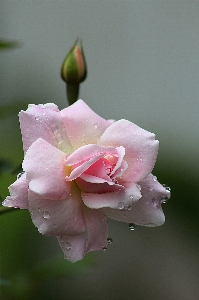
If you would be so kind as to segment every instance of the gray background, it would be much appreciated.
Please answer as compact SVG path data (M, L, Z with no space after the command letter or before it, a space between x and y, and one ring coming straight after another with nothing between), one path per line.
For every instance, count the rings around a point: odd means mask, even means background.
M88 67L88 78L81 86L80 96L92 109L105 118L128 119L143 128L155 133L160 142L160 151L157 163L160 169L163 162L165 166L169 165L172 172L182 170L183 174L190 177L198 176L199 166L198 162L199 152L199 114L199 1L152 1L95 1L0 1L0 19L1 37L21 41L21 48L0 53L1 74L0 89L1 103L23 99L30 103L39 103L54 102L62 109L66 104L65 87L59 75L61 63L77 37L82 39ZM198 244L193 235L187 233L181 225L182 219L166 214L166 225L158 229L136 228L135 232L129 232L125 224L110 221L109 231L114 241L106 253L99 252L95 255L100 263L85 275L67 279L68 285L64 279L56 283L59 288L57 299L177 299L181 300L198 299L199 290L198 286L199 274ZM8 122L1 126L15 140L14 133L7 130ZM187 196L186 201L194 201ZM5 135L4 144L8 141ZM65 297L69 292L71 296Z

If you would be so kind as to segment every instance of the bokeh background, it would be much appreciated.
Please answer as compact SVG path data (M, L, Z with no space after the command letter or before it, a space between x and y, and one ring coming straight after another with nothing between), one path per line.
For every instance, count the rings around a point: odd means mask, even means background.
M59 76L61 63L77 37L82 38L88 66L88 78L81 86L80 97L95 111L104 118L127 119L148 130L155 133L160 143L159 156L153 173L157 175L159 181L170 186L172 190L172 197L163 207L166 217L166 224L158 228L146 228L137 226L134 231L130 231L127 224L114 221L109 221L109 234L113 241L107 250L88 254L82 262L72 264L64 260L61 251L55 238L41 236L31 222L28 211L18 211L0 216L0 235L1 299L60 299L75 300L101 299L170 300L199 300L199 186L198 182L199 160L199 1L170 0L166 1L145 0L113 1L82 0L50 1L14 1L0 0L0 22L1 38L18 42L18 48L0 51L0 195L3 200L8 193L7 187L14 181L23 157L22 145L17 114L19 110L27 108L28 103L38 103L55 102L62 110L66 105L65 86Z

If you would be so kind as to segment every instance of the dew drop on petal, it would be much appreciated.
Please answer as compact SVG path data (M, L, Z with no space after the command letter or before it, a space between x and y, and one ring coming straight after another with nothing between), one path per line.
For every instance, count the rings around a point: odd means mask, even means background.
M71 248L71 244L69 242L65 242L65 245L64 245L67 250L70 250Z
M134 223L130 223L129 226L130 231L131 230L135 230L135 224Z
M40 117L35 117L35 121L36 119L38 122L39 118Z
M157 207L159 204L159 200L156 198L158 197L154 197L152 200L153 205Z
M44 219L50 219L50 215L49 212L45 211L43 211L43 215L42 213Z
M26 172L23 171L17 175L17 179L18 179Z
M140 192L141 189L141 186L138 184L136 184L136 186Z
M157 177L155 176L153 176L153 181L156 182L157 181Z
M119 210L125 209L124 208L124 202L119 202L118 205Z
M134 199L133 195L130 195L130 199L133 200Z
M154 191L152 190L154 189L152 185L150 188L149 186L149 190L152 191Z
M105 247L101 248L105 251L107 250L107 247Z

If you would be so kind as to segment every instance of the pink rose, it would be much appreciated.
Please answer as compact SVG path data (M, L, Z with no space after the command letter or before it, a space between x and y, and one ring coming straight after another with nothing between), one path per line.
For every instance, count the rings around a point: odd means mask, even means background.
M108 234L107 223L107 217L124 222L147 226L158 226L164 224L164 215L161 208L161 203L170 196L170 192L157 181L156 177L151 174L157 157L158 149L158 143L154 134L144 130L127 120L112 121L103 119L90 109L83 101L79 101L60 112L55 104L35 105L29 105L27 111L21 111L19 116L25 156L22 167L24 171L9 188L11 196L7 197L3 203L4 206L21 208L29 210L34 224L42 234L56 236L66 258L72 262L79 260L88 252L106 247Z

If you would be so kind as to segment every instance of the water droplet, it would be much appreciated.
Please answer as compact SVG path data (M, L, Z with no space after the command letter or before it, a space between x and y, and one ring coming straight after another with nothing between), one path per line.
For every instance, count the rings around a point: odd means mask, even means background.
M40 207L38 207L38 212L40 212Z
M97 129L98 128L98 124L94 124L94 128Z
M101 248L105 251L107 250L107 247L105 247Z
M36 119L38 122L39 118L40 117L35 117L35 121Z
M155 176L153 176L153 181L156 182L157 181L157 177Z
M88 119L86 119L85 122L88 123Z
M17 175L17 179L18 179L26 172L23 171Z
M132 206L131 205L127 205L126 208L126 209L130 211L131 209L132 211Z
M130 223L129 226L130 231L131 230L135 230L135 224L134 223Z
M141 189L141 186L138 184L136 184L136 186L140 192Z
M152 190L154 189L152 185L150 188L149 186L149 190L152 191L154 191Z
M143 159L142 158L139 159L142 163Z
M108 244L112 244L113 240L113 239L109 237L108 239L107 237L107 242Z
M44 219L50 219L50 215L49 212L45 211L43 211L43 215L42 213Z
M158 205L159 207L159 201L157 197L154 197L152 200L153 205L157 207Z
M41 114L44 116L47 114L43 113Z
M171 188L165 184L163 184L163 186L169 193L171 190Z
M39 228L38 227L38 232L42 234L43 232L43 230Z
M119 202L118 205L119 210L125 209L124 208L124 202Z
M70 250L71 248L71 244L69 242L65 242L65 245L64 245L67 250Z
M166 204L164 203L168 203L167 202L170 198L170 196L166 196L165 198L163 195L161 203Z

